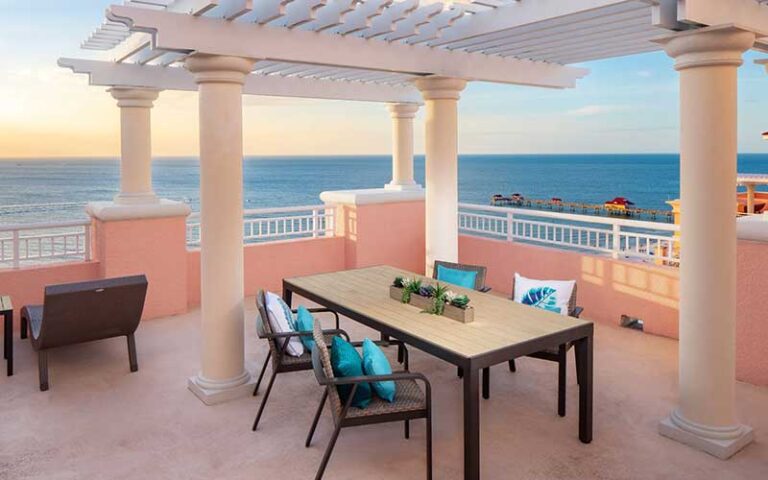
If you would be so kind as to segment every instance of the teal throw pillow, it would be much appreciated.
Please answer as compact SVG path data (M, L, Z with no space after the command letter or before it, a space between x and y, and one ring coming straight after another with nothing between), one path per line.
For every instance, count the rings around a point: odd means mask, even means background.
M442 265L438 265L437 270L437 280L438 280L470 289L474 289L477 275L477 271L467 271L446 267Z
M315 343L311 334L313 330L314 318L307 308L303 306L299 306L297 310L296 323L296 332L307 332L311 335L304 335L300 337L302 342L306 349L310 352L314 349Z
M350 343L338 336L335 336L332 341L331 354L331 362L334 375L338 378L363 376L362 359L356 349ZM358 408L366 408L370 403L372 399L372 391L369 383L359 383L351 404L351 405ZM342 402L345 404L352 390L352 384L346 385L339 385L337 389Z
M363 342L363 368L366 375L388 375L392 373L392 368L387 358L380 348L374 342L366 337ZM379 382L371 382L371 386L376 394L381 398L391 403L395 401L396 385L395 381L381 381Z

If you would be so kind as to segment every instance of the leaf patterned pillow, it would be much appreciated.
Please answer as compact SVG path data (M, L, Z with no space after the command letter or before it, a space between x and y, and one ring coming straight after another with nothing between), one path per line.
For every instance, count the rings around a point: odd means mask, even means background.
M539 280L526 278L515 272L514 301L521 303L565 315L569 315L568 306L569 300L575 285L575 281L551 280Z

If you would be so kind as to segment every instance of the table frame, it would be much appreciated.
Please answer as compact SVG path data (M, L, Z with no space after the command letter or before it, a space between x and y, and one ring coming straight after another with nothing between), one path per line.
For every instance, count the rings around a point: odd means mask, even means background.
M479 384L482 369L553 347L572 342L576 352L576 365L581 381L579 388L579 440L587 444L592 441L593 409L593 338L594 328L592 323L587 323L549 335L545 335L528 341L518 343L480 355L471 357L464 356L382 322L312 293L294 284L288 279L283 279L283 298L290 307L294 293L391 337L395 338L456 366L463 368L464 438L464 480L480 480L480 447Z
M0 314L4 317L4 343L3 354L7 364L7 376L12 376L14 368L13 361L13 309L11 305L3 306L3 310L0 310Z

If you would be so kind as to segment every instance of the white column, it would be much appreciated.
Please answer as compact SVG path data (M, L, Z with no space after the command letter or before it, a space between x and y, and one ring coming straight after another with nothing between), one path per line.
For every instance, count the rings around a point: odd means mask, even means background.
M419 107L415 104L398 103L388 105L392 120L392 181L384 187L393 190L411 190L422 188L414 180L413 154L414 150L414 119Z
M737 134L737 70L742 62L742 53L754 44L753 33L725 26L680 34L663 40L667 54L676 59L675 67L680 73L681 183L681 238L679 348L679 405L659 426L659 433L726 459L752 440L752 429L737 422L734 405L736 284L736 217L731 200L736 184Z
M201 225L201 287L202 353L201 372L189 380L189 388L207 404L217 403L248 394L250 375L244 367L243 196L242 165L243 156L242 123L242 86L254 63L252 59L195 54L186 59L186 68L193 73L199 89Z
M151 154L151 110L154 101L158 98L159 90L136 88L111 88L109 91L116 100L121 114L121 135L120 192L114 199L115 204L129 205L157 203L158 199L153 191L152 185Z
M431 277L434 260L458 262L458 101L461 91L466 87L466 80L442 77L424 77L414 82L422 94L426 105L426 143L425 175L426 197L425 205L426 243L426 275Z

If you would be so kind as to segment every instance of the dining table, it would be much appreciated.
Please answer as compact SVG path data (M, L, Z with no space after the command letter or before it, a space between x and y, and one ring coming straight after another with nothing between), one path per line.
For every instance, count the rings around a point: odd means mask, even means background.
M398 276L434 285L436 280L392 266L381 265L369 267L283 279L283 298L290 306L294 294L333 310L350 319L463 369L463 414L464 480L477 480L481 478L479 383L482 369L524 356L569 343L574 346L579 379L579 406L578 437L583 444L592 442L593 392L593 323L588 320L575 318L515 302L494 292L485 293L452 285L448 286L453 293L468 295L474 319L467 324L444 316L423 313L420 309L390 297L390 287Z

